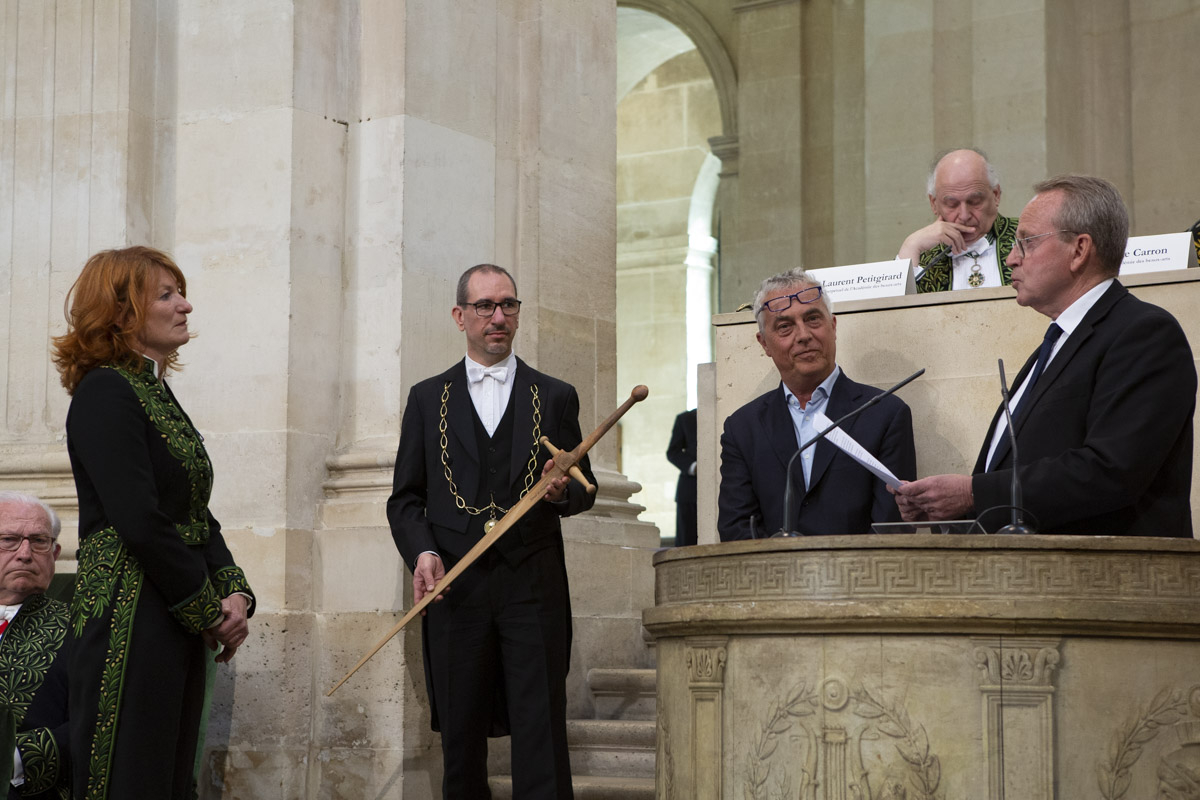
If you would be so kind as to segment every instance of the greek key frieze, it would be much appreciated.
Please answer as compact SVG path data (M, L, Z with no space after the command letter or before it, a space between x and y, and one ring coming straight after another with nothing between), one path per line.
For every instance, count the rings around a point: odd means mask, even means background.
M1123 601L1200 600L1200 561L1171 555L1146 555L1119 561L1104 553L1035 551L1029 552L861 552L834 552L783 554L775 552L763 556L673 562L660 565L656 591L658 604L701 601L796 599L823 599L848 596L859 598L978 598L1028 596L1043 598L1119 599Z

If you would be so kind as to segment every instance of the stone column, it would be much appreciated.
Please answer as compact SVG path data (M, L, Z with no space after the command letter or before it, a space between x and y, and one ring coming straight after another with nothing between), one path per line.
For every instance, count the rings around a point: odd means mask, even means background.
M147 239L150 232L155 88L153 73L133 68L154 56L153 4L145 0L119 0L96 4L71 0L46 0L35 3L9 2L0 7L0 61L5 79L0 85L0 330L6 334L0 355L0 487L34 492L57 506L64 519L64 559L72 560L76 545L74 488L61 438L69 399L48 356L48 338L64 330L62 299L91 251Z
M750 299L762 278L801 263L802 138L800 19L802 4L796 0L746 0L732 7L736 13L738 68L737 211L732 227L722 219L722 258L719 309L731 311ZM727 161L715 145L714 154ZM723 197L722 211L728 206ZM722 180L722 191L729 181Z
M715 218L719 224L720 258L720 274L723 282L727 273L732 275L738 264L738 253L737 236L740 229L738 222L739 140L738 135L710 137L709 144L713 155L720 160L719 182ZM721 293L714 304L717 313L733 312L742 301L736 299L738 295Z

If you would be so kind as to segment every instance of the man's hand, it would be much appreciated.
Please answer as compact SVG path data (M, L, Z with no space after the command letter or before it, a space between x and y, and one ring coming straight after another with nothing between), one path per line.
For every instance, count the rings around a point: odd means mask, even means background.
M420 555L415 569L413 573L413 584L414 604L418 602L440 582L445 575L445 569L441 558L435 554L426 552ZM445 595L439 595L434 598L434 602L440 602ZM420 613L425 616L425 609Z
M901 487L897 488L887 487L889 492L894 496L902 518L906 522L921 522L928 521L928 516L920 506L911 498L900 493L904 486L910 482L904 482Z
M219 644L224 647L214 660L218 663L225 663L231 660L239 646L244 642L248 635L248 623L247 618L248 600L243 594L234 594L222 600L223 619L219 624L203 632L204 641L210 650L216 650Z
M970 514L973 510L972 482L970 476L958 475L936 475L903 484L893 491L904 521L945 520L958 519Z
M568 484L570 480L570 476L564 475L555 479L548 485L547 490L544 496L545 500L551 502L559 502L565 498ZM543 467L542 477L545 477L553 469L554 463L553 459L549 459Z
M944 221L939 219L909 235L905 240L898 254L899 259L909 258L916 265L922 252L942 244L949 245L952 255L962 254L969 243L964 242L963 233L972 230L970 226Z

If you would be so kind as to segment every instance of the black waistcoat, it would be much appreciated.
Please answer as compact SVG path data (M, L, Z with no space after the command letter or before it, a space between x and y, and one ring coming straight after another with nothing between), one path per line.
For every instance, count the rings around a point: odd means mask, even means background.
M492 502L501 507L507 509L520 499L522 486L513 491L514 478L510 475L512 452L512 444L516 399L513 395L493 434L490 438L472 404L472 418L480 461L480 478L473 504L476 508L485 508ZM471 541L477 541L484 536L483 525L490 517L489 512L472 516L468 525L467 534ZM504 535L492 548L506 556L520 541L519 533L515 528ZM495 517L498 521L504 515L497 511Z

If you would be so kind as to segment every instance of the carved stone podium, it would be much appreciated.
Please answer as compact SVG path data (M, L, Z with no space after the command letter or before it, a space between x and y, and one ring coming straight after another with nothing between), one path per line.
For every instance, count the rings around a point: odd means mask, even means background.
M643 612L644 625L657 640L658 692L657 797L666 800L799 798L805 800L927 800L934 798L988 798L992 800L1200 798L1200 543L1195 540L1048 536L1010 537L913 534L747 541L665 551L656 556L655 606Z

